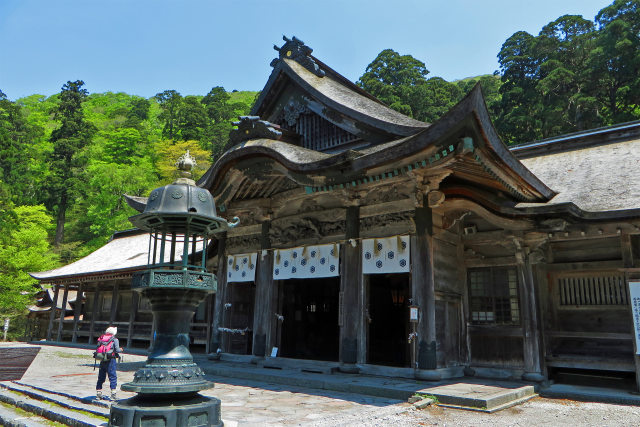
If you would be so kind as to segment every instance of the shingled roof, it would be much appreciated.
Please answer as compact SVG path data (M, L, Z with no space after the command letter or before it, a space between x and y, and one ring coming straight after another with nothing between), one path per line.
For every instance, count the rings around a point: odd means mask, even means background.
M548 202L543 204L521 203L518 207L552 206L567 203L573 203L581 210L589 212L598 212L628 210L637 210L640 206L640 121L561 136L555 138L523 145L512 148L512 152L521 158L523 164L558 194Z

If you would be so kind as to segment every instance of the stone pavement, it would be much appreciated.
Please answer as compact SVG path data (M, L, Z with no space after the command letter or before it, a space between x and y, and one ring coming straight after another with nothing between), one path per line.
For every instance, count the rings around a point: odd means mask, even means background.
M229 378L212 377L208 378L216 383L214 388L201 393L205 395L216 397L222 401L222 417L226 427L257 425L301 425L329 416L341 416L361 413L366 416L402 412L410 408L410 405L398 400L322 390L305 389L301 387ZM94 398L97 372L93 370L92 350L64 347L42 346L41 351L23 377L18 383L62 394L88 399ZM119 366L118 385L133 379L133 373L147 357L127 354L124 361ZM135 394L118 390L118 399L125 399ZM108 390L108 380L103 387Z
M369 426L464 425L520 426L539 425L597 425L612 426L640 425L640 409L636 406L625 406L536 398L518 406L491 414L444 408L440 405L418 411L403 400L370 395L386 388L393 393L408 392L413 388L436 387L439 385L410 380L366 376L362 375L293 373L242 365L238 371L251 377L237 378L209 375L208 378L216 383L216 387L203 393L222 400L222 417L227 427L246 426L287 426L294 425L317 426ZM98 372L93 370L92 349L84 349L43 345L40 353L21 381L27 385L91 401L95 396L95 382ZM119 367L119 384L131 380L134 372L146 360L144 356L127 354ZM228 368L232 365L203 361L205 371ZM369 395L343 391L359 389L369 391ZM273 375L281 375L294 383L277 384L283 380ZM133 394L118 391L118 398L126 398ZM343 387L342 391L329 390L337 384ZM0 345L16 345L16 343L0 343ZM196 359L206 359L197 355Z

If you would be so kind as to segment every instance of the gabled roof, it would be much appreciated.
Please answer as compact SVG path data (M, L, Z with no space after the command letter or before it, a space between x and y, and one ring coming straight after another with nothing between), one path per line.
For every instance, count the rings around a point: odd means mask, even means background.
M443 163L463 180L480 181L512 195L516 200L531 201L547 201L556 194L518 161L500 140L491 123L481 90L478 84L468 95L440 120L412 135L362 150L351 150L336 154L324 154L279 141L264 139L247 141L226 152L201 179L198 185L209 188L218 203L240 198L267 197L278 190L277 180L307 187L307 191L324 191L336 187L369 182L417 168L443 166Z
M281 55L272 62L273 70L265 86L251 111L251 115L258 116L265 120L273 121L278 111L282 106L278 102L282 96L291 93L292 86L298 89L311 101L309 107L335 125L349 132L358 132L357 128L348 124L345 117L358 124L366 126L379 133L388 141L396 138L413 134L429 126L430 124L413 119L390 108L311 55L312 50L296 37L290 40L285 37L286 44L278 49Z

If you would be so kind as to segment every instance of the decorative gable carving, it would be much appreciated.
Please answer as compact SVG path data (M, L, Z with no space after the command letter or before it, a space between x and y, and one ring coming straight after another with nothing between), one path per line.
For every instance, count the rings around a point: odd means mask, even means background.
M284 59L289 59L294 60L319 77L324 77L325 73L311 57L313 49L305 45L303 41L293 36L293 38L289 40L286 36L282 36L285 43L282 47L274 45L274 49L279 52L279 58L275 59L270 63L272 67L276 65L279 60Z

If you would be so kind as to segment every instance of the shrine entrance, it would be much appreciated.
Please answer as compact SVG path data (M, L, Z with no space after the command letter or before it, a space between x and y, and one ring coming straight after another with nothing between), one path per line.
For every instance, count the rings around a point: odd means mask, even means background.
M338 322L339 308L339 290L340 282L339 277L312 279L295 279L283 280L279 282L281 309L283 319L280 328L280 356L294 358L331 361L337 361L339 357L339 326Z
M227 323L229 331L227 332L228 338L228 352L235 354L252 354L253 330L254 309L255 291L256 287L254 282L237 282L235 283L229 283L227 288L229 293L228 301L230 305L227 309Z
M367 363L381 365L399 367L410 367L411 361L408 339L410 333L409 312L409 299L411 295L410 282L410 277L408 273L400 274L376 274L368 275L368 340Z

